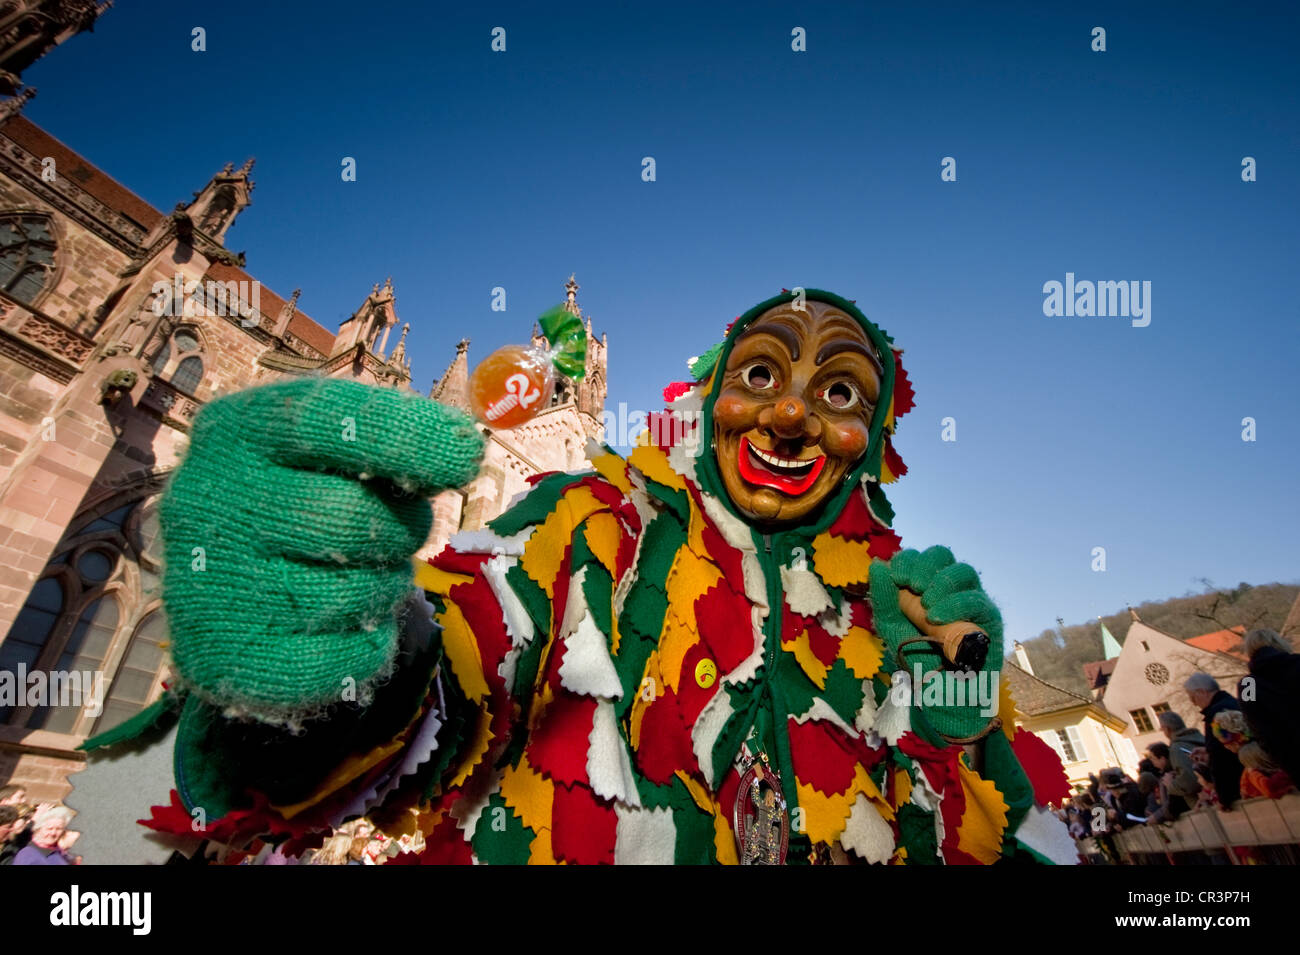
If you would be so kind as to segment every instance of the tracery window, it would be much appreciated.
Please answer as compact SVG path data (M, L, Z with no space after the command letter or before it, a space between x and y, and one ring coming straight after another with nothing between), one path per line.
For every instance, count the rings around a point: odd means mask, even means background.
M196 395L204 374L203 349L202 342L197 332L189 326L180 326L174 330L156 354L152 364L153 374L163 378L179 389L191 395Z
M0 648L0 669L15 675L44 673L45 695L39 699L25 698L0 706L0 723L84 736L105 731L134 715L161 695L166 669L166 623L161 611L156 497L134 492L93 511L65 539L33 589ZM65 691L62 696L55 693L50 673L57 673Z
M0 288L11 297L28 304L34 303L54 274L57 243L51 230L49 217L38 213L28 214L11 214L0 216Z

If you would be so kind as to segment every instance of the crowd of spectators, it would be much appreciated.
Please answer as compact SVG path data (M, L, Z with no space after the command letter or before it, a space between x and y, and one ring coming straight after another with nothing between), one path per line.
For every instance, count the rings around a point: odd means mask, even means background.
M1182 717L1170 710L1160 715L1159 724L1166 741L1149 744L1140 763L1136 780L1119 768L1109 768L1089 777L1089 787L1075 794L1059 812L1075 838L1098 837L1105 845L1115 833L1137 826L1175 821L1184 812L1212 806L1231 812L1240 799L1263 797L1276 798L1296 791L1300 775L1300 657L1276 631L1261 629L1247 633L1243 648L1249 660L1249 673L1238 682L1236 697L1221 689L1217 680L1204 672L1193 673L1182 685L1190 701L1202 713L1202 728L1188 727Z
M51 803L33 805L28 802L26 789L19 785L0 786L0 865L59 865L80 864L82 858L70 854L69 850L80 834L67 829L74 812L64 806Z

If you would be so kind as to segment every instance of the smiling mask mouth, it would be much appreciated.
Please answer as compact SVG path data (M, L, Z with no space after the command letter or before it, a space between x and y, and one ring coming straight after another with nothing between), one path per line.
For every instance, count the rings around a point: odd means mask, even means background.
M738 455L738 468L741 478L751 485L772 488L792 496L804 493L815 483L826 463L826 455L805 459L791 458L755 448L746 437L741 437Z

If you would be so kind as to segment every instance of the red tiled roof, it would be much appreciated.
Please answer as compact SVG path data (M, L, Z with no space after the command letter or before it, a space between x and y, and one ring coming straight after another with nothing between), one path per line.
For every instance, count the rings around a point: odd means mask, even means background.
M296 311L289 323L288 331L302 340L325 356L329 356L336 336L327 330L301 311ZM254 282L253 278L242 269L219 262L213 262L204 277L217 281ZM273 320L278 316L287 301L261 283L259 295L261 312Z
M1089 685L1090 689L1098 689L1105 686L1114 670L1118 657L1113 659L1084 663L1082 668Z
M1244 627L1238 626L1229 629L1221 630L1201 635L1185 640L1186 643L1203 650L1226 654L1247 661L1243 648Z
M36 156L54 158L58 173L71 179L92 196L146 228L151 229L162 219L163 214L137 195L88 162L82 157L20 114L9 119L0 131L7 137Z

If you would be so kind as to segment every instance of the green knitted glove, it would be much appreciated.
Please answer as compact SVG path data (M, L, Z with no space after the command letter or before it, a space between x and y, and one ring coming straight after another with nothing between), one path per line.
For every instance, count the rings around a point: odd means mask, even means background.
M924 642L907 644L902 653L905 668L913 678L913 727L936 742L942 742L923 732L928 728L956 739L971 736L983 730L998 707L1003 630L1000 612L980 586L978 575L970 565L956 562L948 548L937 546L921 552L912 549L899 551L889 562L873 560L869 578L874 625L887 650L886 666L897 667L900 644L921 634L899 607L899 589L905 588L919 595L929 621L938 625L963 620L981 627L991 640L982 670L963 689L966 705L957 705L949 694L941 705L926 705L926 683L915 685L916 666L920 664L922 675L943 670L944 658L936 645ZM981 685L994 713L984 711L978 699Z
M182 686L232 715L292 725L343 699L363 700L392 665L399 637L395 606L413 585L412 555L425 543L433 521L428 495L465 484L476 474L484 440L465 414L420 396L345 380L306 377L242 391L211 402L195 417L191 445L160 504L164 557L163 596L170 627L173 658Z

